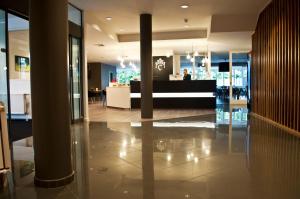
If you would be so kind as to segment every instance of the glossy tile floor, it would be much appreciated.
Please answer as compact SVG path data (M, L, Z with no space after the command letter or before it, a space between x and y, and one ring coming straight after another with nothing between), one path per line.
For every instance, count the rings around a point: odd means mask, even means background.
M74 141L73 150L76 169L76 180L70 185L56 189L40 189L33 186L33 172L26 175L22 166L18 170L23 171L23 175L15 174L22 177L17 178L15 188L1 194L0 198L39 198L46 199L50 198L117 199L182 199L186 198L213 199L300 199L300 140L277 128L253 117L248 117L246 109L234 109L232 113L219 109L213 114L156 121L136 122L94 122L73 126ZM26 168L31 168L28 162Z
M139 109L121 109L105 107L101 101L97 101L89 105L89 120L95 122L123 122L142 121L140 111ZM169 119L173 118L193 116L201 115L210 114L214 113L215 111L210 109L204 110L206 109L188 109L184 110L172 109L155 109L153 115L153 120Z

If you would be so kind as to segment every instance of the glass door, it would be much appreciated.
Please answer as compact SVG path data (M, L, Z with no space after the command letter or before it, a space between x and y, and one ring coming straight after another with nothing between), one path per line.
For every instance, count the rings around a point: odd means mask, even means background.
M8 92L7 81L7 61L6 59L7 57L6 52L7 54L6 39L7 35L6 34L6 15L5 11L1 10L0 11L0 102L4 104L6 112L8 112L8 95L7 90Z
M69 67L70 73L70 92L71 112L72 122L73 122L82 118L82 110L81 79L81 39L70 36L69 43L70 41L70 69Z
M226 65L227 64L228 66L229 60L229 53L227 52L212 52L211 55L211 71L212 79L213 79L217 80L217 88L216 90L217 104L222 105L228 104L230 99L230 78L229 68L227 67L221 67L222 63Z
M230 67L231 85L231 90L230 95L231 101L230 99L231 104L238 104L245 105L247 104L248 90L248 66L250 62L249 59L249 53L245 52L231 52L230 55L230 63L231 69Z

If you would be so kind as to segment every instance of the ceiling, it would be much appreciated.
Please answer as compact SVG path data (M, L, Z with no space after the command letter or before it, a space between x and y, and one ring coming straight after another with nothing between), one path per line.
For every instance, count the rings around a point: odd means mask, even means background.
M157 34L173 33L177 31L183 32L186 31L186 37L191 30L207 30L207 37L184 38L168 40L157 40L153 41L153 55L165 55L168 53L182 54L195 49L205 53L207 49L218 52L232 50L251 51L251 35L253 34L259 14L269 2L271 0L188 0L184 1L180 0L81 0L71 0L72 3L85 11L86 35L86 46L88 62L100 62L113 64L117 63L117 56L124 56L129 58L127 59L139 60L139 41L127 42L119 42L118 37L122 35L139 33L139 13L152 13L153 19L153 31ZM189 8L183 10L180 6L184 4L189 5ZM106 20L106 17L112 17L112 20ZM186 24L183 19L189 19ZM99 46L95 44L102 44L105 46Z

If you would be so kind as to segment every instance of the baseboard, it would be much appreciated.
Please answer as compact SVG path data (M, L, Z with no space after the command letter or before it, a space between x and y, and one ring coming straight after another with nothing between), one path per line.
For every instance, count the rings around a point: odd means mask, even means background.
M254 117L264 121L273 125L273 126L277 126L276 127L281 129L292 135L296 136L300 138L300 132L299 132L295 130L285 126L274 121L268 118L262 116L258 114L251 112L250 115Z

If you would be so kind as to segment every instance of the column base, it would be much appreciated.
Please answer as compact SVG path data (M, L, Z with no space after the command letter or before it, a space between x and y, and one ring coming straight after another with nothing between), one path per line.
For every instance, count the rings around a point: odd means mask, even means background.
M35 176L34 180L34 184L38 187L47 188L55 188L59 187L64 186L71 183L74 179L74 171L68 176L60 179L50 180L45 180L39 179Z

